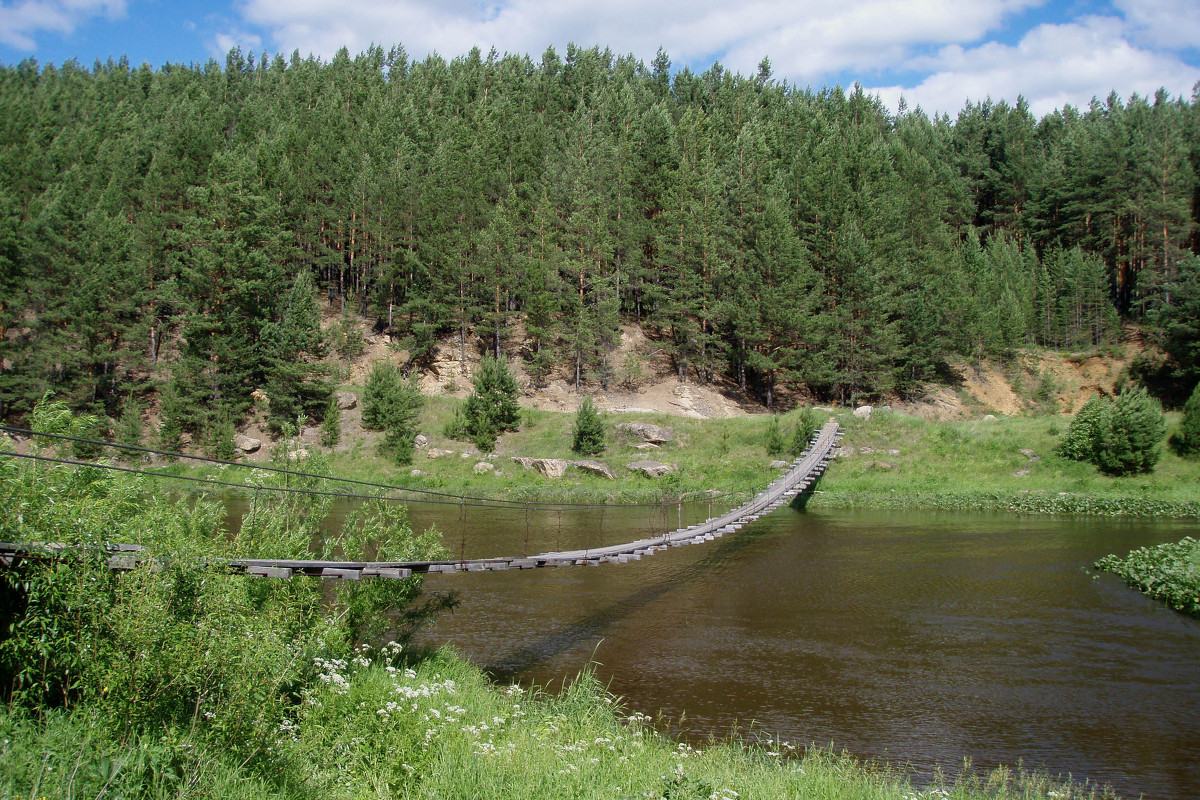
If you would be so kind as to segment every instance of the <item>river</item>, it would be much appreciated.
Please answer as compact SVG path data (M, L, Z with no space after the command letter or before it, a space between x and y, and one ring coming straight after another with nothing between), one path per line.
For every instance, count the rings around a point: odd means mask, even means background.
M462 605L422 635L422 644L448 643L501 680L555 687L594 662L598 677L633 710L656 716L673 734L695 743L731 734L775 736L799 745L831 746L863 758L886 760L922 781L939 770L953 777L968 758L977 772L1005 764L1109 786L1125 797L1200 798L1200 623L1141 596L1113 576L1092 574L1090 564L1103 555L1198 534L1195 521L783 509L715 543L678 548L623 565L430 576L426 588L458 591ZM455 555L502 555L611 543L707 516L706 506L551 513L425 507L411 512L418 527L435 521Z

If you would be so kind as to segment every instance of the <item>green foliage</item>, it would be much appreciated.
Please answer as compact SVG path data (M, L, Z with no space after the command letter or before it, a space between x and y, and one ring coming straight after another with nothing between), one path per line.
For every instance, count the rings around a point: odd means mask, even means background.
M517 399L519 388L505 357L494 358L489 355L484 357L479 370L473 378L473 393L467 398L463 411L463 424L458 436L465 435L470 437L482 451L487 452L494 450L498 436L505 431L516 431L520 428L521 414Z
M1094 462L1098 459L1097 448L1103 431L1111 426L1111 408L1109 402L1099 397L1091 397L1078 411L1058 447L1057 452L1061 456L1072 460Z
M1175 450L1183 457L1193 459L1200 458L1200 384L1199 382L1184 406L1182 423L1180 429L1172 438L1171 443Z
M1161 456L1161 445L1166 433L1166 425L1160 404L1140 387L1135 389L1126 389L1119 393L1113 402L1109 426L1101 428L1101 434L1097 443L1095 461L1103 471L1116 475L1127 475L1152 471Z
M414 440L418 432L418 420L423 401L416 378L406 380L398 366L389 362L377 362L370 372L363 392L363 423L365 427L383 431L385 435L382 447L398 464L411 464L414 452Z
M144 446L142 440L144 425L142 417L144 410L142 402L134 395L130 395L122 404L114 436L115 441L121 444L133 446ZM131 463L142 460L142 456L134 451L120 451L121 460Z
M1130 585L1180 611L1200 617L1200 542L1190 536L1178 542L1139 548L1130 552L1127 556L1108 555L1095 563L1094 568L1116 574Z
M332 449L339 443L341 435L341 414L336 395L331 395L323 416L321 427L321 442L324 447Z
M794 420L788 452L792 454L797 455L806 450L813 435L821 426L818 412L810 406L804 406L793 415Z
M603 419L596 409L590 396L584 398L577 411L574 426L572 450L577 453L587 456L600 455L606 448L606 433Z
M768 455L775 456L783 454L788 446L784 436L779 416L778 414L772 414L770 420L766 433L765 444L765 448Z

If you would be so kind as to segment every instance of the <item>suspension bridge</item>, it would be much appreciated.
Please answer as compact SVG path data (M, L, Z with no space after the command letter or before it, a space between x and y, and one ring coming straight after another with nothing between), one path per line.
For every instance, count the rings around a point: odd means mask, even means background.
M833 449L842 436L838 423L831 418L813 437L807 450L764 489L747 502L719 516L649 538L594 548L546 552L535 555L429 561L371 562L238 558L221 562L230 572L268 578L285 579L300 575L331 579L358 580L371 577L401 579L417 574L498 571L555 567L594 566L606 563L626 563L671 547L705 543L732 532L791 501L814 484L832 458ZM138 545L112 544L106 546L108 566L114 570L130 570L143 566L158 570L163 566ZM22 561L70 549L67 545L51 543L22 543L0 542L0 567L14 566Z

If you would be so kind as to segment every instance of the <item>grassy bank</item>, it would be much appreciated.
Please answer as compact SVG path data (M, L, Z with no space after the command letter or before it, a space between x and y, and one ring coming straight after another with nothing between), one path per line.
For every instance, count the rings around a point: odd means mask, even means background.
M843 414L846 431L843 454L830 468L814 507L893 507L956 510L1003 510L1030 513L1058 513L1120 515L1200 516L1200 462L1183 460L1167 449L1153 473L1128 477L1108 477L1089 464L1061 458L1054 453L1070 419L1050 416L955 422L931 422L896 413L876 412L868 423Z
M556 695L495 685L452 653L412 654L403 647L404 635L447 604L419 594L421 579L329 582L300 579L274 581L227 574L211 559L247 554L287 557L306 556L328 509L326 497L264 495L235 535L226 529L221 506L208 501L174 502L148 490L144 481L95 469L44 466L0 456L0 540L65 542L77 550L0 570L0 798L364 798L871 798L905 800L919 796L967 798L1081 797L1094 793L1016 772L968 775L916 790L903 775L838 754L777 742L725 742L698 749L672 742L634 709L624 708L587 674ZM348 519L327 550L354 557L412 558L439 554L438 541L412 533L397 506L373 502ZM105 541L141 542L166 568L112 573L94 548ZM42 424L68 432L74 423L61 415Z
M843 447L809 502L813 508L861 507L1153 516L1200 516L1200 462L1183 460L1166 448L1154 473L1120 478L1104 475L1089 464L1059 458L1055 450L1071 419L1057 416L1007 417L984 421L933 422L896 412L878 411L866 422L840 410L834 413L845 429ZM422 416L421 430L432 439L428 448L451 452L433 460L420 450L412 464L402 466L376 454L372 435L352 437L320 464L336 475L463 495L534 501L641 502L703 496L708 490L741 491L734 501L765 485L779 473L769 465L792 454L768 454L769 415L700 420L659 414L606 414L609 448L599 457L616 475L615 481L571 469L560 479L551 479L511 462L514 456L570 459L572 414L524 409L521 431L503 435L494 454L482 454L470 443L448 439L440 432L453 413L456 401L431 397ZM675 440L649 452L634 449L642 440L614 428L621 421L646 421L674 428ZM647 458L674 464L678 471L664 478L649 479L626 468L630 462ZM782 414L779 422L791 452L799 413ZM183 466L188 473L230 479L228 471ZM491 461L494 470L477 473L474 466L483 460Z

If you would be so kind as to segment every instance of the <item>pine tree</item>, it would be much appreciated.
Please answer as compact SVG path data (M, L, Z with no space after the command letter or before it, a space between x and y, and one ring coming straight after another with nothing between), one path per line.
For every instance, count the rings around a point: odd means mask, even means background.
M1183 457L1193 459L1200 458L1200 383L1198 383L1184 407L1184 416L1180 430L1172 438L1172 444L1177 453Z
M1086 402L1077 413L1057 449L1058 454L1064 458L1073 460L1095 462L1098 444L1103 430L1110 426L1111 406L1109 402L1099 397L1093 397Z
M141 440L143 429L142 413L144 409L142 404L136 396L131 395L123 402L115 434L115 438L118 443L133 446L142 446ZM121 460L130 464L140 460L142 455L134 451L121 450L120 455Z
M465 419L465 433L472 438L480 449L486 452L493 451L498 435L506 431L516 431L520 424L520 409L517 402L518 386L505 357L495 358L486 355L473 381L474 391L467 399L464 411Z
M332 449L340 442L341 428L340 409L336 395L331 395L322 420L321 431L321 441L323 446Z
M576 415L572 448L574 452L587 456L600 455L606 448L606 438L605 429L602 417L596 410L591 397L585 397L579 407Z
M1166 434L1166 425L1159 402L1148 395L1144 388L1123 390L1114 401L1109 426L1101 431L1101 436L1097 448L1097 465L1105 472L1116 475L1127 475L1152 471L1161 454L1159 446Z
M779 415L773 413L767 430L765 446L768 454L774 456L782 454L786 448L786 442L781 427Z
M366 428L384 431L384 440L380 448L381 452L391 455L399 465L411 463L415 449L414 441L418 431L418 420L423 404L423 399L415 379L405 380L399 367L389 362L378 362L372 369L364 388L363 403L363 423Z

